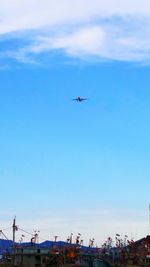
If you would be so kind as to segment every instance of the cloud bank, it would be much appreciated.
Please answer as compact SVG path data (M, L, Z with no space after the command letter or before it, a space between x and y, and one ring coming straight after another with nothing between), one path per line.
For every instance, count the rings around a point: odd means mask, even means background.
M50 53L57 51L70 58L77 58L83 60L91 60L102 61L108 60L134 62L144 62L149 63L150 59L150 4L149 0L133 0L132 2L127 0L107 0L104 2L100 0L93 1L89 0L44 0L40 1L32 0L8 0L4 1L0 0L0 44L1 50L0 57L14 59L19 62L30 63L34 62L35 57L41 56L44 53Z

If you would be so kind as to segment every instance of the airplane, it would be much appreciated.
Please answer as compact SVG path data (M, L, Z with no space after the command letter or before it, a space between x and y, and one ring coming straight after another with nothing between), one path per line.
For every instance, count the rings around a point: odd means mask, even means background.
M85 100L87 100L87 98L81 98L79 95L77 98L73 99L74 101L81 102Z

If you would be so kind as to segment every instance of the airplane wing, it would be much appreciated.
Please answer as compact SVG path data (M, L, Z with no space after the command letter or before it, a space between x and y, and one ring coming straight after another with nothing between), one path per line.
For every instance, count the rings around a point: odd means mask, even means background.
M76 99L72 99L72 100L80 102L85 100L89 100L86 98L74 98Z

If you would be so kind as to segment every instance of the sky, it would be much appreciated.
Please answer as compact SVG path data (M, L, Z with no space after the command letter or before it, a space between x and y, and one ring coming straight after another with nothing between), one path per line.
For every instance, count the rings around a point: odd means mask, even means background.
M12 239L11 226L14 215L20 228L32 233L39 231L40 241L47 239L53 239L56 234L59 240L66 240L71 232L75 241L76 234L81 233L86 245L90 238L95 238L95 243L99 246L110 236L115 239L116 233L136 240L149 234L149 228L150 144L149 140L150 126L150 94L149 90L150 64L150 2L146 0L119 0L93 0L42 0L37 1L33 0L0 0L0 169L1 189L0 200L1 204L0 219L0 227L8 237ZM78 103L71 100L77 96L88 98L86 102ZM22 233L18 230L16 240L18 241ZM31 236L26 235L25 240L30 240Z

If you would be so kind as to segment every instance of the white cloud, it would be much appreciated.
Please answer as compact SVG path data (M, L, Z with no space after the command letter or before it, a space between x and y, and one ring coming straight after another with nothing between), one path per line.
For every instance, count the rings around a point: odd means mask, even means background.
M28 39L28 45L24 45L20 43L20 47L16 49L11 49L11 51L5 51L4 55L25 63L30 63L34 62L32 56L40 54L44 52L50 52L54 50L62 50L68 57L76 57L82 59L111 60L149 62L150 58L150 3L148 0L132 0L132 2L128 0L108 0L104 1L96 0L94 2L90 0L49 0L38 1L34 0L8 0L4 1L0 0L0 36L2 40L6 34L10 34L10 42L13 33L13 38L20 35L20 40ZM29 34L23 37L22 32Z
M144 25L143 29L140 19L140 24L137 24L137 20L135 26L133 20L125 21L121 22L121 25L115 24L117 23L112 20L105 22L74 28L69 31L55 32L56 33L49 32L36 36L34 40L29 45L22 48L15 54L17 59L24 59L30 55L36 55L45 52L50 52L54 50L62 50L67 56L83 59L89 59L94 58L97 60L113 60L141 62L145 62L150 60L150 45L149 28L150 22L147 20L147 29ZM132 23L132 29L128 24ZM128 28L128 31L125 29Z
M58 36L60 35L53 37L49 36L45 37L38 37L35 45L28 47L28 51L35 53L42 52L46 50L55 49L62 49L66 50L67 53L72 55L85 54L97 54L101 47L105 38L105 33L101 27L96 26L92 26L90 27L85 27L78 30L72 33L68 34L64 34L63 36Z
M72 23L79 23L82 21L86 21L100 17L116 16L133 15L150 15L150 4L149 0L131 0L133 1L125 0L106 0L104 1L98 0L43 0L39 1L35 0L5 0L7 1L0 0L0 18L1 22L0 33L4 33L26 29L37 29L44 26L49 26Z

